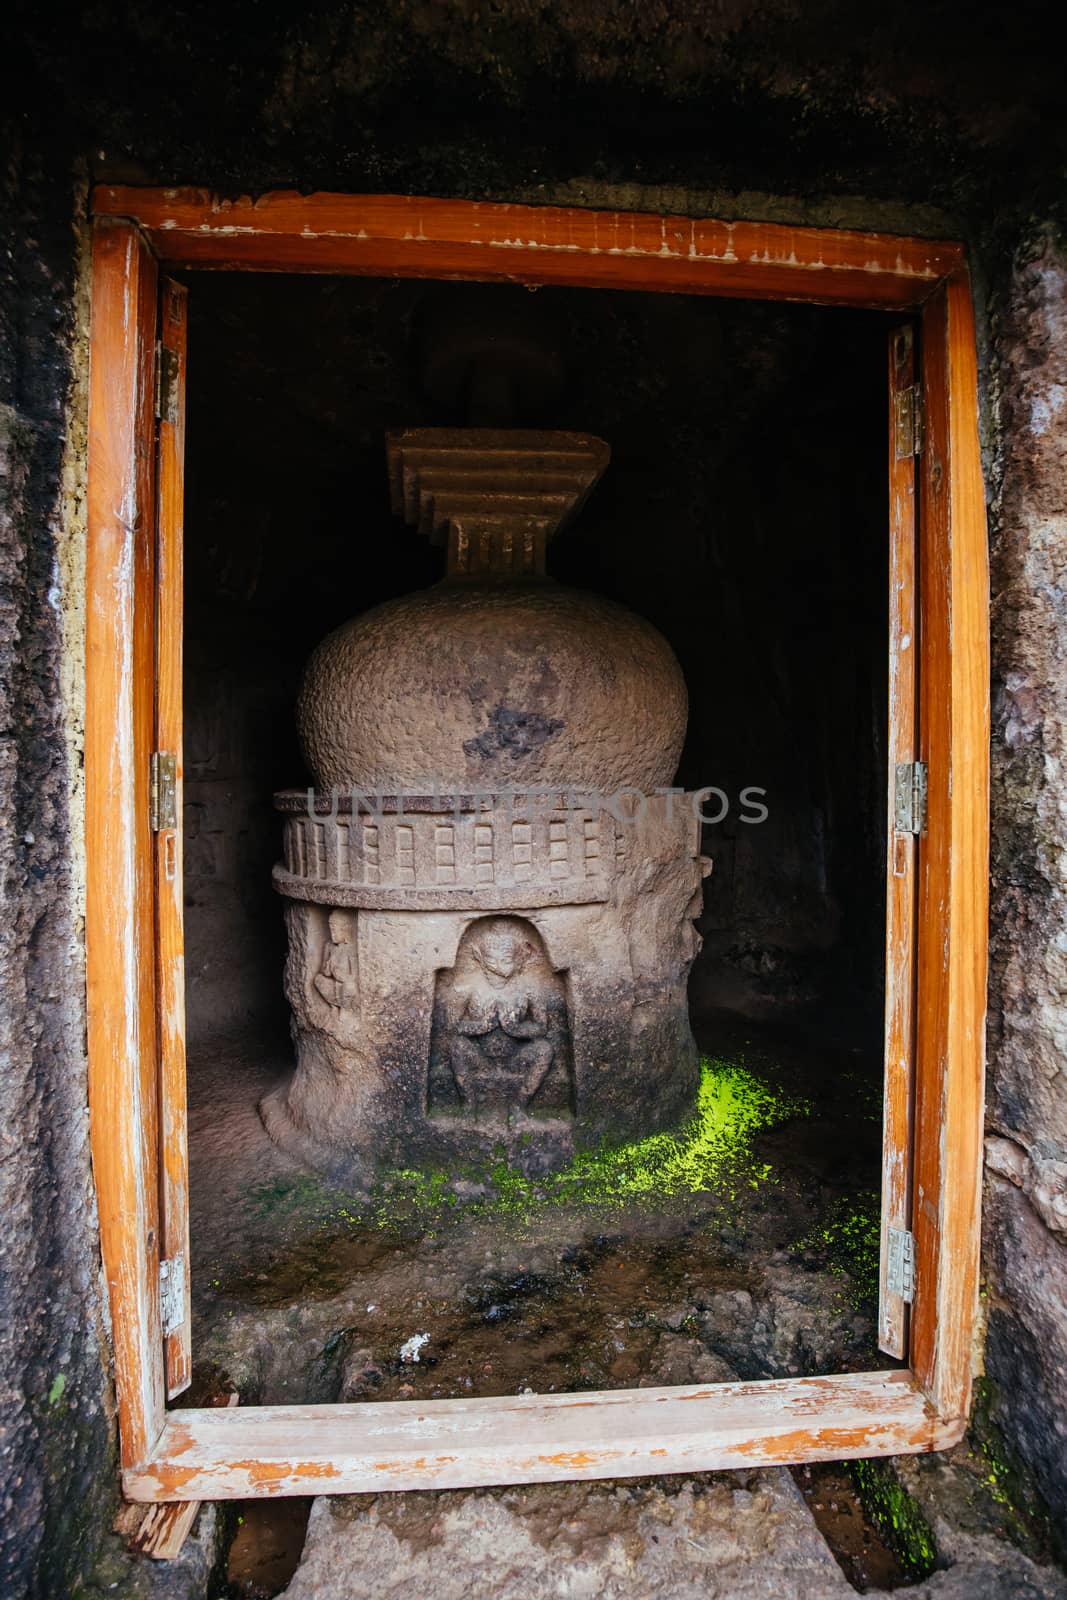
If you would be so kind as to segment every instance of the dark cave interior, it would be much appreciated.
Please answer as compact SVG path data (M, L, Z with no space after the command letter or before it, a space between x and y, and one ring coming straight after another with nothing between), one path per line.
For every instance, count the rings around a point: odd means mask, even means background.
M642 613L664 632L681 661L690 692L689 730L677 784L721 789L729 811L704 829L704 851L715 859L699 927L705 944L689 985L693 1015L724 1009L763 1019L799 1019L824 1035L858 1037L877 1053L881 1009L886 701L885 317L874 313L663 294L370 279L199 273L191 275L186 528L186 913L189 1038L285 1031L283 916L269 879L281 836L272 791L306 783L292 712L303 663L318 640L352 614L440 577L441 553L390 516L384 458L387 428L478 422L480 409L502 403L459 379L449 348L474 328L499 349L514 337L521 376L503 402L513 425L585 429L609 441L613 462L577 524L552 545L549 571L562 582L606 594ZM766 820L754 826L739 798L748 787L765 791ZM705 815L723 811L723 798L709 797Z
M879 1210L887 603L886 318L875 314L669 295L416 282L199 273L191 280L186 523L186 886L192 1247L197 1360L263 1401L453 1396L846 1370L878 1361L873 1322ZM710 1157L693 1191L654 1178L652 1193L601 1201L560 1184L514 1194L499 1173L387 1174L369 1200L310 1173L269 1141L255 1106L293 1065L282 982L286 932L271 877L281 832L271 793L306 782L292 712L304 661L319 639L354 613L440 577L442 553L390 515L383 444L387 428L502 421L592 432L609 441L613 460L578 521L549 548L551 576L617 599L657 624L677 653L688 683L691 716L677 784L721 789L730 811L704 830L703 851L713 858L689 994L695 1036L711 1067ZM396 1353L416 1327L432 1340L417 1369ZM745 788L765 789L766 821L746 823ZM491 348L494 362L464 366L456 350Z

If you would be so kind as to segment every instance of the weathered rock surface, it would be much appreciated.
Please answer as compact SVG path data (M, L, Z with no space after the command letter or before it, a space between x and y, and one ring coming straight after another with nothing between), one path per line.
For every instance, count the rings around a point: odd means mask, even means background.
M639 1483L561 1484L510 1489L315 1500L300 1568L285 1593L287 1600L347 1600L353 1595L379 1600L431 1594L439 1600L645 1600L844 1600L855 1592L836 1563L787 1471L777 1470ZM959 1545L956 1564L899 1593L953 1600L1062 1600L1067 1588L1058 1574L979 1534Z
M1060 1525L1067 1524L1067 1428L1062 1417L1067 1368L1067 946L1067 614L1062 571L1067 554L1067 253L1046 232L1021 251L998 326L999 423L1002 431L1002 485L995 511L993 559L994 691L992 960L985 1242L989 1288L987 1371L1002 1393L994 1408L999 1425L1032 1467Z
M977 275L1001 273L994 253L1031 212L1062 215L1062 60L1050 46L1047 7L976 6L961 28L959 9L907 2L879 15L841 0L798 17L795 5L629 4L546 9L540 0L503 0L491 26L472 27L465 6L370 11L339 7L269 25L262 6L245 0L232 11L189 11L181 40L197 70L176 72L154 6L87 7L58 26L52 9L18 7L5 106L4 254L0 262L0 397L30 434L31 456L2 484L0 674L3 912L0 954L5 1060L3 1201L5 1268L2 1479L7 1595L73 1593L105 1527L113 1486L113 1416L85 1140L85 1065L76 944L78 842L68 833L60 729L70 726L77 747L80 657L75 615L68 615L66 663L60 661L60 610L77 588L62 535L80 549L79 477L59 510L57 457L64 428L74 461L84 452L82 398L68 393L71 361L85 377L84 332L71 278L72 219L84 212L71 175L91 159L103 181L209 184L234 195L282 186L467 195L944 234L949 206L974 240ZM1033 841L1056 839L1064 681L1060 508L1055 514L1006 518L997 554L996 652L1005 692L994 741L1012 740L1010 760L998 758L992 1132L1019 1145L1036 1174L1056 1125L1049 1110L1062 1056L1060 938L1064 871L1057 853L1033 870ZM1025 1195L1044 1186L1025 1181L994 1190L987 1242L1010 1213L1023 1220L986 1254L991 1275L989 1368L1010 1397L1001 1419L1063 1504L1063 1453L1047 1422L1061 1402L1062 1313L1039 1267L1054 1240ZM1001 426L1023 428L1009 475L1030 494L1029 452L1049 485L1056 483L1054 430L1031 436L1026 411L1064 349L1048 336L1055 300L1039 286L1051 255L1031 272L1032 307L1003 338ZM981 1591L961 1566L933 1581L971 1594ZM1020 1572L991 1593L1034 1594ZM69 1409L45 1401L61 1370ZM102 1592L134 1592L115 1570ZM1003 1029L996 1016L1002 983L1010 990Z
M318 1500L313 1508L304 1555L286 1600L330 1600L355 1593L382 1598L432 1593L436 1600L465 1600L472 1595L494 1600L632 1600L636 1597L669 1596L671 1600L750 1600L773 1595L780 1600L852 1594L787 1473L766 1473L695 1490L688 1483L679 1491L603 1484L544 1486L503 1491L377 1497L371 1502Z
M792 1140L765 1135L763 1149L774 1165L757 1184L721 1172L704 1192L654 1202L640 1192L593 1208L562 1196L528 1216L520 1205L477 1216L494 1181L452 1183L440 1203L408 1214L403 1189L389 1191L410 1225L389 1227L380 1194L365 1215L359 1202L304 1175L295 1159L269 1139L255 1110L255 1093L276 1080L284 1061L237 1044L191 1055L190 1087L193 1272L197 1360L218 1365L249 1403L318 1402L361 1397L421 1399L670 1383L718 1382L870 1366L876 1357L870 1272L847 1277L852 1258L835 1259L806 1243L813 1229L832 1232L845 1173L838 1160L820 1183L806 1165L808 1120L793 1120ZM866 1151L849 1180L863 1192L877 1170L877 1142L858 1110L829 1093L817 1140ZM402 1362L399 1349L415 1333L430 1336L419 1364ZM782 1074L799 1087L806 1057L798 1050ZM759 1060L758 1035L745 1028L752 1068Z
M309 764L323 789L359 786L369 793L422 792L435 778L444 793L531 786L589 787L609 796L630 785L649 793L673 780L685 732L687 702L684 681L668 644L649 623L615 603L546 582L536 586L449 588L440 586L390 602L329 635L310 661L298 715Z
M606 1136L637 1137L677 1124L691 1111L697 1084L697 1056L688 1021L686 977L700 943L690 920L700 909L699 827L688 805L653 795L632 823L562 806L541 817L500 804L489 810L289 822L306 830L296 848L287 840L287 868L275 869L275 881L288 898L286 993L292 1007L297 1066L291 1081L264 1099L261 1110L272 1139L310 1165L361 1185L381 1162L460 1162L489 1157L501 1147L526 1171L544 1172ZM308 874L313 834L352 841L325 852L344 861L325 882ZM481 877L470 888L454 884L465 860Z
M291 1084L261 1103L270 1136L314 1165L363 1185L377 1162L458 1162L502 1150L527 1172L545 1172L607 1136L640 1137L680 1122L694 1104L698 1060L689 1025L686 979L701 943L691 924L702 908L699 806L664 792L675 772L686 728L687 695L680 667L665 639L643 619L610 602L559 586L546 576L546 543L577 511L609 461L608 445L583 433L418 428L387 436L393 512L447 547L447 573L440 585L359 615L320 643L307 666L296 716L306 759L333 803L323 821L310 793L299 815L289 793L277 798L290 815L274 882L288 902L289 958L285 975L298 1063ZM356 789L375 797L373 816L362 808Z
M107 1348L87 1135L82 953L79 945L77 875L70 808L78 790L69 759L77 736L78 708L61 700L69 671L63 654L79 647L78 546L82 513L76 456L84 447L84 391L71 381L69 356L84 356L84 299L74 299L74 241L69 219L74 194L68 176L50 183L33 163L22 164L14 147L0 181L0 223L7 244L0 270L0 1018L0 1510L0 1594L64 1595L116 1504L118 1491L106 1379ZM52 241L52 267L43 269L36 254L51 231L46 214L63 215L62 241Z
M608 444L586 434L548 431L431 428L389 434L387 450L393 512L447 548L447 575L442 583L359 614L321 642L307 665L296 715L308 765L322 789L362 788L371 793L481 792L533 785L592 789L609 798L628 785L648 794L673 780L685 734L688 696L680 667L666 639L644 619L610 600L563 587L546 577L546 545L579 510L611 459Z

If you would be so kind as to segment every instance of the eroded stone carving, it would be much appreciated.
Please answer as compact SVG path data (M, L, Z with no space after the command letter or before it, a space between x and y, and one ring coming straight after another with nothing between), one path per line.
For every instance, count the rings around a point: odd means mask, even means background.
M314 987L329 1005L339 1010L352 1010L357 1006L359 997L357 956L355 942L355 922L353 914L335 909L330 912L328 920L329 940L324 946L321 970L314 975Z
M360 616L323 642L308 665L297 720L319 796L289 790L275 798L286 819L283 859L273 877L286 902L289 949L286 982L297 1054L296 1072L260 1108L271 1135L311 1163L360 1184L383 1164L464 1160L505 1153L529 1172L549 1169L602 1138L642 1135L678 1124L693 1104L699 1066L688 1020L686 984L699 941L694 925L705 869L694 811L681 795L658 793L672 778L685 731L686 689L670 647L648 623L611 603L555 585L545 574L546 544L587 496L607 461L607 446L583 435L423 430L390 437L388 452L395 510L448 549L448 574L439 586ZM351 789L376 799L370 816Z
M446 1112L455 1107L479 1121L513 1122L527 1114L536 1101L542 1111L570 1114L569 1040L564 986L548 963L540 936L530 923L516 917L488 917L471 924L459 943L455 968L438 976L429 1100L430 1114Z
M459 792L527 785L561 789L580 781L608 796L629 785L649 793L673 780L685 733L688 701L682 672L668 644L646 620L610 600L559 585L545 575L546 546L577 511L608 463L604 441L577 434L418 429L389 436L387 453L394 511L447 551L448 571L442 584L386 603L346 623L321 642L309 661L296 711L307 762L322 789L361 787L378 793L417 792L430 779Z

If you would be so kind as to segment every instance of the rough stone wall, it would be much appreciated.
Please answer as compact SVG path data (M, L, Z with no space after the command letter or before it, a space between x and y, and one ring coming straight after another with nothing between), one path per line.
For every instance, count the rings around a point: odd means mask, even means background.
M89 1167L84 1038L84 979L70 800L77 781L70 760L79 707L63 694L66 644L78 645L71 550L83 513L73 464L85 444L84 387L72 382L72 354L84 355L83 305L75 292L74 183L50 184L26 154L11 161L3 185L5 253L0 290L0 621L0 1132L0 1516L6 1537L0 1579L3 1594L65 1594L82 1552L96 1541L114 1483L99 1256ZM64 616L69 603L74 640L64 640Z
M1067 1381L1067 712L1067 253L1050 230L1042 230L1020 249L996 325L1000 489L993 516L992 587L994 678L991 999L985 1239L988 1294L987 1372L995 1385L994 1411L1001 1429L1032 1468L1061 1527L1067 1526L1067 1418L1062 1407Z
M0 182L0 547L0 1596L93 1600L110 1593L126 1600L180 1600L205 1594L217 1558L221 1521L203 1514L180 1562L164 1565L132 1557L111 1528L120 1504L107 1297L102 1273L89 1150L85 1019L82 747L85 489L88 358L88 286L83 181L36 158L11 127L0 127L0 146L9 154Z
M73 1594L107 1525L115 1459L87 1152L74 763L76 635L62 636L62 614L77 585L57 561L78 520L62 471L78 455L71 172L81 160L112 181L203 183L232 192L299 185L688 210L968 236L995 288L1006 282L1005 252L1034 218L1063 217L1062 71L1039 0L962 8L909 0L878 15L852 0L832 0L800 11L788 0L543 7L539 0L322 7L277 18L258 0L239 0L227 11L193 2L167 14L137 0L105 0L71 17L15 0L3 173L0 272L0 843L0 1042L5 1053L0 1118L0 1199L2 1270L0 1506L7 1536L4 1594ZM999 428L1005 445L996 550L995 933L991 1006L992 1175L988 1193L989 1375L1002 1386L1001 1425L1057 1507L1067 1504L1061 1408L1064 1354L1062 1214L1051 1195L1063 1142L1063 915L1067 876L1059 842L1067 667L1058 542L1063 540L1063 432L1050 407L1063 381L1062 256L1045 243L1022 258L1009 299L1001 287Z

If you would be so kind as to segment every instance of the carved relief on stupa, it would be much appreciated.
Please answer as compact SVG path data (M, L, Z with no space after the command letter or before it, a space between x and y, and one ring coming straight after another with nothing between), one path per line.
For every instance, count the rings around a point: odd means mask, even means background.
M700 944L693 926L705 872L694 811L670 788L686 728L686 687L670 647L647 622L610 601L563 588L545 575L546 545L578 511L608 463L604 442L575 434L430 429L389 436L387 453L394 511L447 549L443 582L360 615L324 640L308 663L297 713L314 793L282 792L283 851L273 878L286 903L289 950L286 977L297 1057L294 1076L260 1106L271 1135L311 1163L359 1184L385 1163L477 1157L501 1149L528 1170L546 1170L600 1139L644 1134L679 1122L694 1102L698 1063L688 1021L685 981Z

